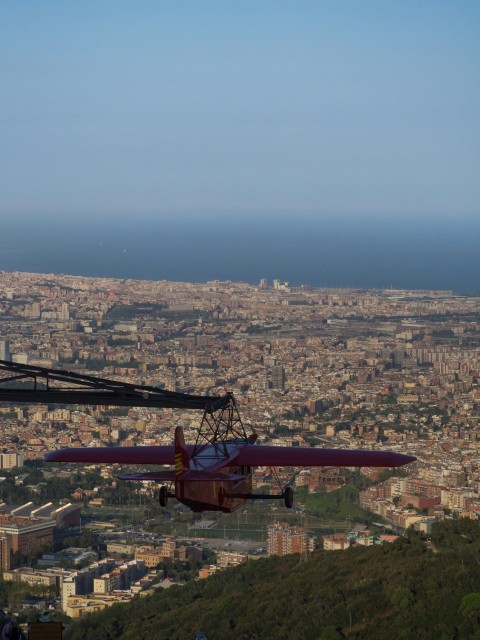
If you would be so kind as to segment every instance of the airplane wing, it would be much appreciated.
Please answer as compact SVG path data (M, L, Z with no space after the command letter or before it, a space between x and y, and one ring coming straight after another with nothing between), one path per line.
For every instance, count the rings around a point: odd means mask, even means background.
M144 464L159 464L174 465L174 446L140 446L138 447L108 447L86 448L76 448L64 449L50 452L45 455L46 462L73 462L96 463Z
M306 448L277 447L257 445L258 446L246 446L241 449L235 460L235 464L250 466L299 466L312 467L316 466L335 467L400 467L417 459L413 456L384 451L332 449Z
M299 466L311 467L315 466L336 467L399 467L414 461L416 457L385 451L303 448L281 447L254 445L247 445L239 449L234 462L235 466ZM174 465L175 446L140 446L138 447L119 447L73 448L54 451L46 454L45 460L49 462L117 463L124 464L159 464ZM193 445L186 447L189 457L193 450Z

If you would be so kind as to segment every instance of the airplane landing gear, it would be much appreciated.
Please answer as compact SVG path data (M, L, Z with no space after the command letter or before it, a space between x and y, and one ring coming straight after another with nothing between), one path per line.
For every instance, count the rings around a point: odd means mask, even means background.
M160 506L165 507L167 506L168 498L168 491L167 487L164 485L160 488L159 493L159 495L158 495Z
M286 486L284 489L283 494L284 504L286 508L292 508L294 503L294 495L293 490L290 486Z

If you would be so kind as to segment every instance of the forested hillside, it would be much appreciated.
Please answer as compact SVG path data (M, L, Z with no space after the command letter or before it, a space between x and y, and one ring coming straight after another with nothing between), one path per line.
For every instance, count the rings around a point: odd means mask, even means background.
M72 640L98 638L102 640L192 640L201 628L210 640L272 639L279 640L328 640L339 638L379 640L426 639L439 640L480 639L480 524L469 520L451 520L435 526L430 542L412 531L393 544L372 548L358 548L343 552L319 552L306 559L297 555L259 560L196 582L148 597L135 599L130 605L116 605L100 614L89 615L75 624L68 637Z

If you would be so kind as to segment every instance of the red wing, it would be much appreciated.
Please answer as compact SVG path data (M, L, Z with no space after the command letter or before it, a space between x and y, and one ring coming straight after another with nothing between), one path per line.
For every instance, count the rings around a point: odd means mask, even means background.
M245 446L240 451L234 463L243 466L300 466L311 467L315 466L336 467L399 467L414 461L416 457L390 452L363 450L324 449L312 448L292 448L256 445L258 446Z
M238 455L235 459L235 466L295 466L358 467L362 466L373 467L399 467L414 461L416 457L390 452L354 450L279 447L255 445L247 445L239 450ZM174 446L149 446L147 447L120 447L74 448L60 450L48 453L45 457L45 461L52 462L118 463L123 464L174 464ZM190 456L192 447L188 448Z
M54 451L46 454L45 460L49 462L74 462L97 463L145 464L174 464L174 446L140 446L138 447L109 447L87 448L73 448Z

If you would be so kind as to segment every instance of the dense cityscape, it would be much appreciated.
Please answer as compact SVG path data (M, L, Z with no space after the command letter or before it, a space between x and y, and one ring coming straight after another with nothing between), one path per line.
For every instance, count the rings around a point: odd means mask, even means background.
M480 640L480 312L479 117L479 2L240 2L1 2L2 54L0 233L0 640Z
M480 298L439 291L317 289L262 279L259 284L213 281L201 284L160 281L117 280L14 272L0 274L0 360L83 373L190 393L211 394L234 391L246 429L257 433L262 443L295 447L359 448L396 451L417 456L417 462L400 471L340 469L256 468L253 487L263 493L275 492L278 480L295 482L298 504L293 512L255 502L239 514L195 516L179 504L160 510L154 483L122 484L116 478L120 465L56 465L43 463L44 454L57 448L171 444L175 427L182 424L188 441L194 441L202 415L165 409L23 405L5 404L1 409L0 558L4 584L24 585L24 591L5 587L6 607L36 611L47 608L74 618L159 587L207 577L226 567L265 555L310 554L317 550L388 544L410 527L429 535L433 522L459 517L478 519L480 508L478 451L480 438Z

